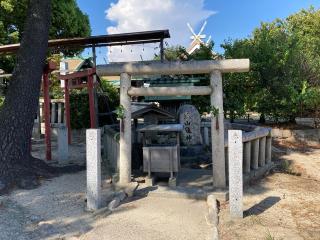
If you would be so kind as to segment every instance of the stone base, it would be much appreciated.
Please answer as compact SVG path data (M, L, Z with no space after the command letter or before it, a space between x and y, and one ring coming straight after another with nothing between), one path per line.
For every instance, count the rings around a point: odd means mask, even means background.
M204 187L203 189L207 192L208 196L211 195L212 195L220 202L225 202L229 200L229 193L228 189L216 189L213 187Z
M168 182L168 186L172 188L175 188L177 185L177 180L174 176L173 178L169 178Z
M116 184L117 183L119 182L119 174L117 173L113 175L112 178L112 183Z
M155 182L153 177L149 178L150 177L146 177L145 180L145 185L150 187L154 186Z
M244 174L243 178L244 184L245 185L250 183L250 181L259 179L260 178L261 178L271 170L275 165L273 162L271 162L261 167L260 167L257 169L251 169L250 173Z

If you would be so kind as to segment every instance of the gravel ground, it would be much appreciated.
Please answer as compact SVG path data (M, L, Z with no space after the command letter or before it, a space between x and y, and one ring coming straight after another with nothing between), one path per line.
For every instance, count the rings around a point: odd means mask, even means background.
M29 239L61 239L62 237L79 236L92 228L91 224L93 221L91 214L84 212L85 204L85 196L84 192L85 186L85 172L79 172L81 173L64 175L49 181L44 181L39 188L31 190L18 190L5 197L5 202L0 209L0 240Z
M241 239L251 240L264 239L285 240L289 239L298 240L320 240L320 153L320 149L309 149L305 152L299 152L292 149L288 149L282 159L290 162L289 170L295 173L299 172L302 176L280 173L275 173L245 188L244 202L245 218L237 221L229 219L229 205L221 205L220 222L220 235L222 240L234 240Z
M0 240L38 240L42 239L89 240L151 239L158 240L177 240L210 239L211 231L205 220L205 215L207 207L205 202L188 199L180 199L153 197L137 197L129 199L111 214L97 217L85 211L85 190L86 186L85 171L74 174L68 174L49 180L42 181L41 187L31 190L16 190L8 196L0 196ZM290 162L293 172L298 171L303 175L299 176L279 173L273 174L250 186L245 188L244 204L245 218L238 221L230 220L227 203L221 205L219 232L222 240L244 239L248 240L261 239L309 239L320 240L320 226L320 149L309 149L305 152L300 152L293 149L286 149L286 154L281 158ZM84 152L83 145L70 148L75 161L83 162L83 156ZM41 153L41 147L34 147L34 153Z
M48 181L44 181L39 188L31 190L16 190L8 196L4 197L3 204L0 204L0 240L14 240L67 239L83 239L87 240L106 239L110 240L125 239L151 239L160 240L164 239L168 240L185 239L206 239L210 234L210 227L206 224L205 217L207 207L205 201L197 201L189 199L170 199L154 197L134 197L123 204L110 215L104 216L97 218L91 214L84 211L85 207L85 171L74 174L68 174Z
M79 238L88 240L103 239L113 240L118 239L173 239L206 239L210 234L210 228L207 224L205 218L207 207L205 201L196 201L188 199L169 199L154 197L134 197L123 204L110 215L97 218L84 211L85 207L85 171L75 174L64 175L49 181L44 181L39 188L27 191L23 190L14 191L7 199L7 203L0 210L0 217L7 220L0 225L0 239L58 239ZM85 164L85 148L84 139L77 136L73 138L73 143L69 148L70 161L81 165ZM45 158L44 151L45 147L43 139L34 141L32 152L34 156L41 159ZM53 161L57 159L57 146L54 140L52 146ZM14 211L15 215L10 212Z
M205 201L198 201L187 199L179 199L161 198L147 197L123 205L115 212L111 215L98 221L95 228L80 238L82 240L92 240L96 239L105 240L118 240L122 239L131 240L145 240L149 239L160 240L193 240L197 239L201 240L210 239L210 227L206 224L205 215L207 211L207 207Z

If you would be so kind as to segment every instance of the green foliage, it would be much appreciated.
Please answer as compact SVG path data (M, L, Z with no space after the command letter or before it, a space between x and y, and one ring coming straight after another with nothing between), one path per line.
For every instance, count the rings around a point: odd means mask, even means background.
M315 87L311 87L307 89L306 90L303 96L303 101L307 108L310 109L319 110L320 106L320 88Z
M50 39L64 38L85 37L90 36L91 30L88 16L81 11L77 4L76 0L52 0L52 14L51 27L49 33ZM80 53L82 49L63 50L59 49L58 52L62 51L65 55L70 56Z
M262 23L261 26L253 31L252 37L245 39L225 42L222 46L225 50L225 58L249 58L251 62L251 72L242 74L226 74L224 81L224 88L226 95L225 106L229 111L244 112L250 110L259 112L264 117L268 116L276 121L285 120L292 121L299 112L302 104L307 105L304 98L310 98L314 94L302 96L303 82L307 82L309 87L313 87L319 90L320 68L320 42L319 38L320 16L320 11L312 8L308 10L303 10L291 16L284 20L277 19L270 23Z
M0 95L0 108L1 108L4 102L4 97L1 97Z
M189 55L186 50L185 47L181 46L177 45L179 46L171 46L165 49L164 52L164 58L169 61L179 60L184 61L189 60ZM160 60L160 55L155 55L155 60Z
M107 94L110 106L111 109L115 109L120 103L120 97L118 89L115 88L111 83L106 80L102 79L101 82L101 86L104 93Z
M211 106L210 109L210 114L215 117L217 117L219 113L219 108L217 108L213 106Z
M299 113L310 113L319 117L320 111L320 11L312 7L294 14L283 20L277 19L268 23L263 23L252 32L252 36L247 38L227 41L222 45L225 51L223 58L230 59L249 58L251 63L251 69L249 73L236 73L224 74L223 84L224 94L224 105L225 115L232 120L243 115L249 111L255 111L261 114L262 122L267 116L277 122L282 120L293 121ZM170 47L165 50L165 56L167 60L206 60L220 58L212 52L213 42L207 46L203 45L189 56L183 47ZM208 96L192 96L192 102L201 112L210 111L210 104ZM209 85L209 79L207 75L207 80L203 81L198 85Z
M320 37L319 39L320 31L320 10L312 7L306 10L302 10L294 15L289 16L286 20L288 32L292 40L294 48L294 61L290 64L294 64L297 69L297 77L307 81L311 86L319 86L320 82Z
M212 41L207 45L202 44L198 50L196 50L190 55L189 59L196 60L212 60L217 58L219 56L215 54L214 54L213 50L214 46L214 44Z
M86 90L78 91L80 90L73 90L70 95L70 107L71 121L71 125L72 129L76 129L89 128L90 124L90 116L89 103L88 94Z
M116 108L116 112L115 110L118 119L124 119L125 115L125 110L123 106L124 105L120 105Z
M248 109L253 109L256 103L254 94L252 94L255 90L257 82L255 80L255 72L248 73L232 73L224 74L223 85L224 95L225 93L224 102L224 109L227 117L229 117L232 122L235 118L243 116ZM244 40L226 41L222 46L225 50L224 56L228 59L231 58L247 58L250 56L250 52L252 48L252 41L246 39L242 39Z
M207 45L201 45L200 48L195 51L191 54L188 54L185 48L181 46L172 46L165 49L164 52L165 59L169 61L180 60L180 61L201 60L210 60L218 58L219 56L213 52L214 43L212 42L211 42ZM210 110L210 100L209 96L191 96L192 104L196 106L200 112L209 112ZM206 75L204 80L199 83L199 85L209 85L209 77L210 76ZM155 59L156 60L160 60L160 56L156 54Z
M81 12L75 0L52 0L52 15L50 33L50 39L76 37L89 36L91 32L88 16ZM27 12L28 0L0 0L0 45L16 43L20 41L22 36L26 14ZM12 72L13 70L15 60L15 56L1 56L0 61L0 68L4 70L8 73ZM65 51L61 49L58 51L63 51L68 55L72 55L79 52L80 50Z
M90 116L89 101L88 92L86 88L81 90L72 90L70 97L70 103L71 125L73 129L90 128ZM104 94L98 94L98 106L99 112L105 113L106 109L106 102L107 100L110 108L109 110L112 111L116 109L118 105L119 107L120 97L118 91L112 84L105 80L101 80L101 86ZM100 117L100 125L111 124L106 119Z
M61 83L59 79L57 74L51 74L49 75L50 79L50 94L52 99L59 99L64 98L64 95L63 90L61 87ZM49 61L53 61L54 62L59 66L62 56L59 54L51 54L53 55L49 56L47 60Z
M89 20L88 16L81 11L77 5L76 0L52 0L52 18L50 32L50 38L68 38L84 36L89 36L91 32Z

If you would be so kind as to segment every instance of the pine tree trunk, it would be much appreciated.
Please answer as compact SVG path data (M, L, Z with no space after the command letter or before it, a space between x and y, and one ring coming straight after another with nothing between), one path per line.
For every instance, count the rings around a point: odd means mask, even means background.
M15 185L19 187L26 188L32 187L37 184L37 178L42 175L46 175L50 169L43 163L33 158L30 153L30 142L34 121L37 111L40 92L41 78L45 62L47 52L49 25L50 27L51 4L51 0L30 0L28 12L20 48L18 53L17 62L9 85L4 104L0 112L0 193Z

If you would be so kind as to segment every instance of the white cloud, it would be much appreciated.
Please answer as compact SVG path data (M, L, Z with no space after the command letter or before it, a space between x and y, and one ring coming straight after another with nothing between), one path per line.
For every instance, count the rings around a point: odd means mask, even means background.
M106 17L115 23L115 26L111 26L107 28L107 33L110 34L152 30L169 29L171 38L167 40L169 44L175 45L178 44L188 46L191 33L189 31L186 25L188 21L193 26L197 26L210 16L215 12L204 9L204 0L120 0L116 3L111 4L110 8L106 10ZM136 46L110 47L108 57L110 61L134 61L141 60L141 55L144 60L149 60L153 58L154 54L159 52L159 49L154 50L157 45L151 44L143 46Z

